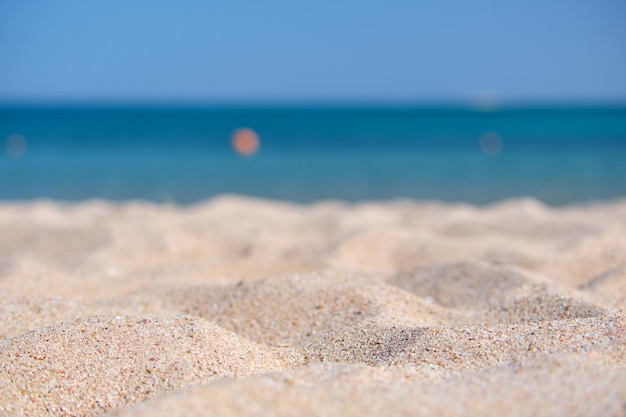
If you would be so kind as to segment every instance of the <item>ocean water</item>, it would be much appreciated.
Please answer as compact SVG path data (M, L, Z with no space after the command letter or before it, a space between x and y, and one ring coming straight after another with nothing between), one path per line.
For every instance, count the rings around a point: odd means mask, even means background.
M510 107L488 111L463 107L185 107L49 107L0 106L0 200L47 198L72 201L93 198L121 200L136 199L183 203L197 202L226 192L303 202L325 199L372 200L401 198L432 199L483 204L513 197L531 196L553 205L626 197L626 106L600 107ZM260 149L254 156L239 156L231 147L231 134L243 126L254 130L260 139Z

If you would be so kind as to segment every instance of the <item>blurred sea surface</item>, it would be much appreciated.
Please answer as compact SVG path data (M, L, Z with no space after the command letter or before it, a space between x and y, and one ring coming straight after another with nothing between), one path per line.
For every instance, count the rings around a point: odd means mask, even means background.
M93 198L120 200L144 199L162 202L191 203L225 193L233 193L303 202L325 199L339 199L352 201L409 198L484 204L512 197L531 196L553 205L626 197L626 106L581 106L507 107L488 109L465 107L350 107L86 106L21 106L0 106L0 192L0 200L21 200L44 198L72 201ZM233 132L243 127L255 130L261 142L258 152L250 157L237 154L230 145Z

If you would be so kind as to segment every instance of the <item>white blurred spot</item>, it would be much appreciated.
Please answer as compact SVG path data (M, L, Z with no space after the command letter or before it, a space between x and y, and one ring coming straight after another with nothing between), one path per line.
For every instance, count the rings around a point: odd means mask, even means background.
M487 112L493 111L497 110L500 106L500 102L499 95L495 91L489 90L481 90L474 93L471 100L473 107L477 110Z
M493 132L486 132L481 135L479 141L479 145L480 149L483 154L492 156L497 154L501 151L502 147L502 139L497 133Z
M26 150L26 141L24 136L18 134L14 134L9 136L7 140L5 146L5 150L8 157L15 158L20 158L25 154Z

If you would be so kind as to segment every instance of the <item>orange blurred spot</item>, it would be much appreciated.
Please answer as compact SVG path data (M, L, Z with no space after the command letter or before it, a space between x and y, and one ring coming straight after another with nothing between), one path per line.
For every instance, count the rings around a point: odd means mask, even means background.
M5 146L5 150L7 155L12 158L20 158L25 154L26 150L26 141L24 136L17 134L13 134L8 137Z
M502 147L502 139L497 133L493 132L486 132L481 135L479 142L479 146L482 153L486 155L496 155L501 151Z
M240 128L235 131L232 136L232 147L238 154L246 156L250 156L254 154L258 151L260 144L259 138L257 134L252 130L248 128Z

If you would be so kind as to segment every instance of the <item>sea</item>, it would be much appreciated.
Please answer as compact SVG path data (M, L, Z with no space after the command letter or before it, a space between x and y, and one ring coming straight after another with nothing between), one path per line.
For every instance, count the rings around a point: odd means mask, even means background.
M505 106L486 108L467 106L337 106L109 105L1 105L0 114L0 201L47 199L78 202L86 199L139 200L181 204L196 203L225 193L301 202L334 199L353 201L401 199L435 200L483 205L509 198L533 197L551 205L558 205L626 198L626 105ZM235 152L232 134L243 127L255 132L259 145L254 154L244 155Z

